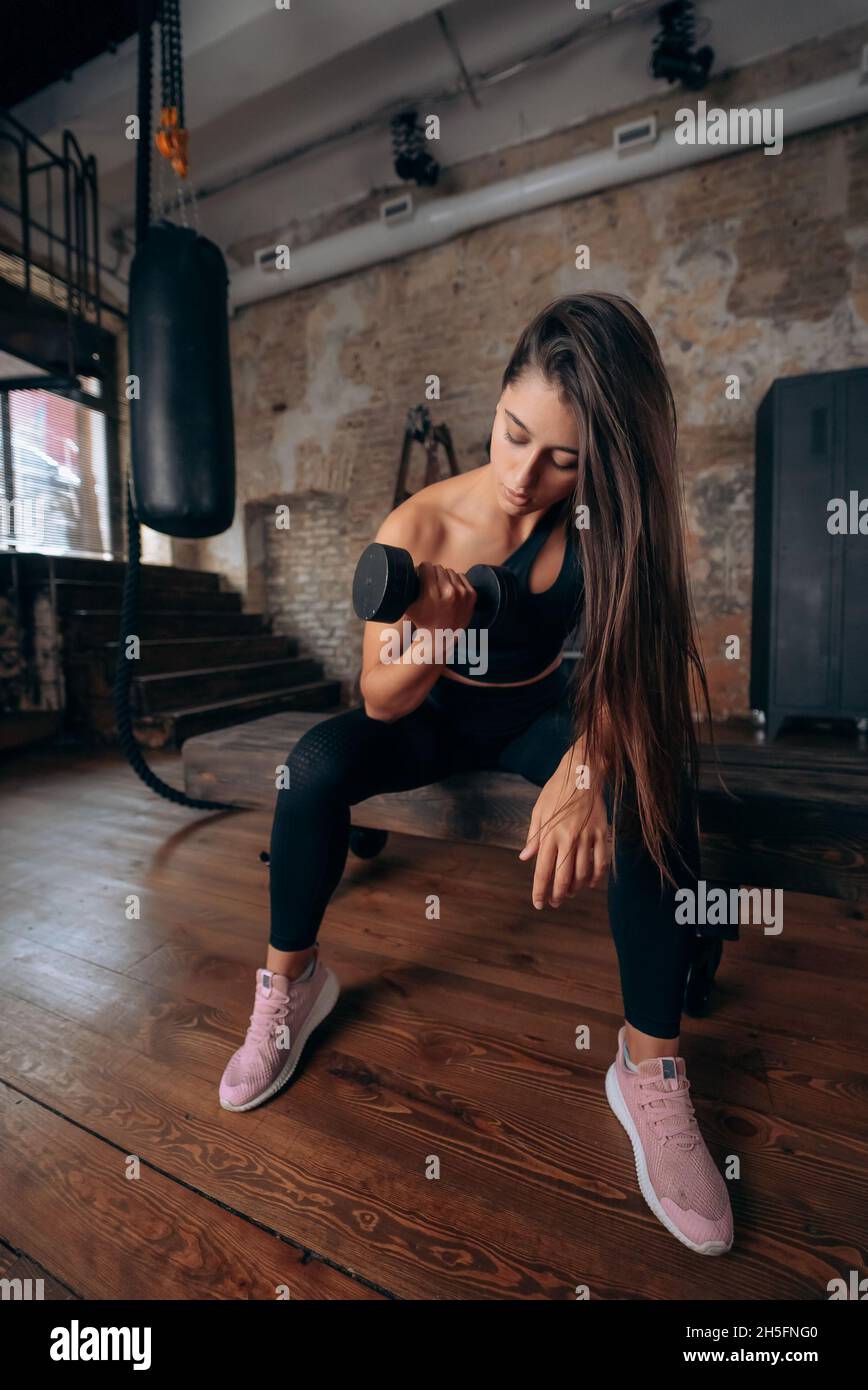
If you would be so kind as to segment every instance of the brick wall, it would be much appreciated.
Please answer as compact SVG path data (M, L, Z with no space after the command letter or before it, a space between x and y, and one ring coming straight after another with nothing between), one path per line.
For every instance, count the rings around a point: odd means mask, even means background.
M351 682L359 665L361 629L349 606L354 562L390 508L407 408L423 401L427 374L440 376L441 400L428 402L434 422L448 422L462 469L481 465L505 360L522 325L548 299L562 293L604 288L633 298L655 328L673 385L680 419L680 457L689 517L692 585L717 718L746 713L748 689L755 411L774 378L868 362L868 121L862 119L787 140L779 157L751 149L634 185L567 202L469 233L440 246L248 307L235 317L232 332L240 507L262 498L295 498L291 536L271 538L268 598L284 630L298 632L334 675ZM688 98L661 90L658 100L445 171L436 198L609 144L614 123L653 109L664 126ZM776 92L856 67L868 25L716 80L703 95L711 107L753 104ZM200 549L201 562L247 587L242 522ZM379 196L316 225L317 238L377 214ZM742 660L726 661L722 648L729 633L742 637ZM576 271L573 250L579 242L591 246L591 270ZM725 399L725 378L735 372L741 381L740 400Z
M350 600L346 575L347 543L345 522L347 509L347 494L310 490L269 498L247 507L247 552L252 561L248 594L258 587L260 609L272 615L274 632L298 636L306 649L322 660L326 677L347 681L346 636ZM344 699L350 694L349 683L343 691Z

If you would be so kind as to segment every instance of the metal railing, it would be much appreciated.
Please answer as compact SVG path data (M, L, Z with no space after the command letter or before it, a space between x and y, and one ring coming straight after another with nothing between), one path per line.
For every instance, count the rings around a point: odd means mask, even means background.
M0 156L4 161L4 180L0 188L0 348L21 363L21 375L0 375L0 500L8 512L28 503L28 484L20 479L15 466L10 405L22 392L40 392L62 397L104 417L105 447L108 459L111 550L115 550L114 535L120 535L118 491L121 475L118 442L117 358L112 320L126 317L102 298L98 177L95 155L85 156L72 131L63 130L58 153L5 109L0 108ZM1 534L11 533L10 545L0 542L3 551L17 544L15 532L5 525ZM88 378L96 378L101 384L97 394Z
M17 203L0 193L0 212L7 214L0 236L0 252L12 259L26 293L39 295L65 307L67 319L67 352L70 379L75 379L74 329L76 320L85 319L101 327L102 310L118 311L101 297L98 179L95 155L84 155L73 133L63 131L61 154L53 150L6 110L0 110L0 142L13 151ZM33 214L39 184L44 212L39 220ZM10 243L3 240L4 231L11 237Z

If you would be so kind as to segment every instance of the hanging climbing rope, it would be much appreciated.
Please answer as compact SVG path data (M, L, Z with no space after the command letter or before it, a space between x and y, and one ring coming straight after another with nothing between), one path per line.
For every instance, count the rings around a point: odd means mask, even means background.
M151 212L151 147L153 46L152 25L158 17L161 28L161 125L155 136L156 148L168 159L179 180L186 179L189 169L187 133L184 123L184 104L179 0L139 0L138 114L143 137L139 142L136 173L136 247L140 250L147 238ZM115 722L120 746L133 770L151 790L177 804L201 810L238 810L234 804L195 798L163 781L148 765L134 734L130 702L132 663L127 657L130 638L137 636L141 547L140 525L133 502L132 479L128 479L126 501L128 560L124 583L114 689Z

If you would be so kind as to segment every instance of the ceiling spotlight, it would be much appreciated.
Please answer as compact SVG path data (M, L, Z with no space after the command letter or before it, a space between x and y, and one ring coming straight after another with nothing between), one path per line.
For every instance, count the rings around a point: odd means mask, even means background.
M437 183L439 175L439 165L432 159L426 147L427 143L424 131L419 125L416 111L406 111L394 117L391 122L394 167L396 175L403 181L413 181L419 186L432 186Z
M680 82L689 90L699 91L706 87L715 52L710 46L694 47L696 35L696 18L693 0L671 0L659 9L658 18L662 26L653 43L650 71L655 78L664 79L671 84ZM710 22L706 21L703 32L710 28Z

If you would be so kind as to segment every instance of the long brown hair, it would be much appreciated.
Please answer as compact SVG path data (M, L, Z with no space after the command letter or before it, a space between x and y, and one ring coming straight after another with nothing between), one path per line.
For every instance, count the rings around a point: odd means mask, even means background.
M568 531L578 548L584 574L583 651L573 687L574 740L585 734L585 760L591 775L603 768L609 781L614 832L630 825L638 832L663 877L674 883L669 848L676 849L680 791L685 771L694 790L699 784L699 749L693 721L693 692L698 688L712 726L708 686L696 634L686 566L684 508L676 462L677 420L672 392L653 331L633 303L615 294L597 292L561 297L546 305L522 331L503 375L502 388L514 384L526 370L537 370L575 412L579 433L579 467ZM588 527L574 525L578 505L588 507Z

